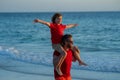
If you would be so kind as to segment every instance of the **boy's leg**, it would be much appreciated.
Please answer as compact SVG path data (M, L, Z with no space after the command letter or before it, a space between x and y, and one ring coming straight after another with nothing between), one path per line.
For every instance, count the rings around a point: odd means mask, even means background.
M53 49L54 49L60 53L60 56L59 54L57 61L59 62L56 62L55 67L56 70L59 75L63 75L61 69L60 68L67 54L66 52L60 44L56 44L54 45L53 43L52 47L53 45Z
M73 46L72 50L73 52L74 57L78 60L80 66L81 65L86 65L84 66L88 65L83 62L82 61L80 58L80 50L77 48L79 47Z
M78 60L79 64L81 63L80 54L80 53L79 49L75 46L74 45L72 49L74 57Z

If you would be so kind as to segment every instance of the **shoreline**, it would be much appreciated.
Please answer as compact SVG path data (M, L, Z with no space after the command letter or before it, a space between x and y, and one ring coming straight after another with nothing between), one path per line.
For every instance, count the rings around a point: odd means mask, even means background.
M29 73L31 72L26 73L24 72L20 72L4 69L0 68L0 76L1 80L28 80L26 79L31 80L41 80L39 79L46 80L54 80L54 76L52 70L53 72L53 68L51 67L49 67L41 65L40 67L39 65L39 69L41 68L40 72L41 71L42 72L37 73L39 72L34 73L36 72L33 72ZM98 72L92 71L80 70L76 70L72 69L71 72L72 80L119 80L120 78L120 73L105 72ZM33 69L34 71L34 68ZM44 73L45 72L47 73Z

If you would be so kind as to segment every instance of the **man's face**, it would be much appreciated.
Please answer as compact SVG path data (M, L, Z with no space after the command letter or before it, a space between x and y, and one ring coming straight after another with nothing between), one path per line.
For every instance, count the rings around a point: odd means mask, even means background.
M66 45L68 48L72 48L73 44L73 40L74 39L70 38L66 41Z

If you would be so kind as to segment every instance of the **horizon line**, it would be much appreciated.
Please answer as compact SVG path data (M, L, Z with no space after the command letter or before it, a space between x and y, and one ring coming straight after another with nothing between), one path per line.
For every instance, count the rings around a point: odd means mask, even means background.
M120 11L10 11L6 12L8 11L2 11L4 12L0 12L1 13L47 13L60 12L62 13L67 12L120 12Z

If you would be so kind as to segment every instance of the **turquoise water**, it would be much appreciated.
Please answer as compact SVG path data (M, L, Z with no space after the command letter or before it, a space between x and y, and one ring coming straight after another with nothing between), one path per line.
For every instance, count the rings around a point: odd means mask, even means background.
M76 23L80 24L78 25L80 26L70 29L66 30L65 33L72 34L73 36L75 46L76 45L80 48L81 52L81 57L89 66L86 67L82 66L78 66L78 63L73 63L73 64L72 68L78 70L98 71L99 72L111 72L120 73L120 22L120 12L65 12L67 13L62 13L63 15L63 24ZM45 12L47 13L0 13L0 57L6 57L4 61L10 60L10 59L14 62L18 61L37 65L43 65L49 67L53 67L52 62L52 57L53 51L51 47L51 39L49 30L50 29L45 26L41 24L37 24L33 23L34 18L39 18L46 21L51 21L51 18L54 13L49 13ZM0 60L0 65L3 66L10 66L5 63L7 62L1 62L4 60ZM8 67L8 70L13 70L13 69ZM13 63L12 63L11 64L15 66L17 65Z

